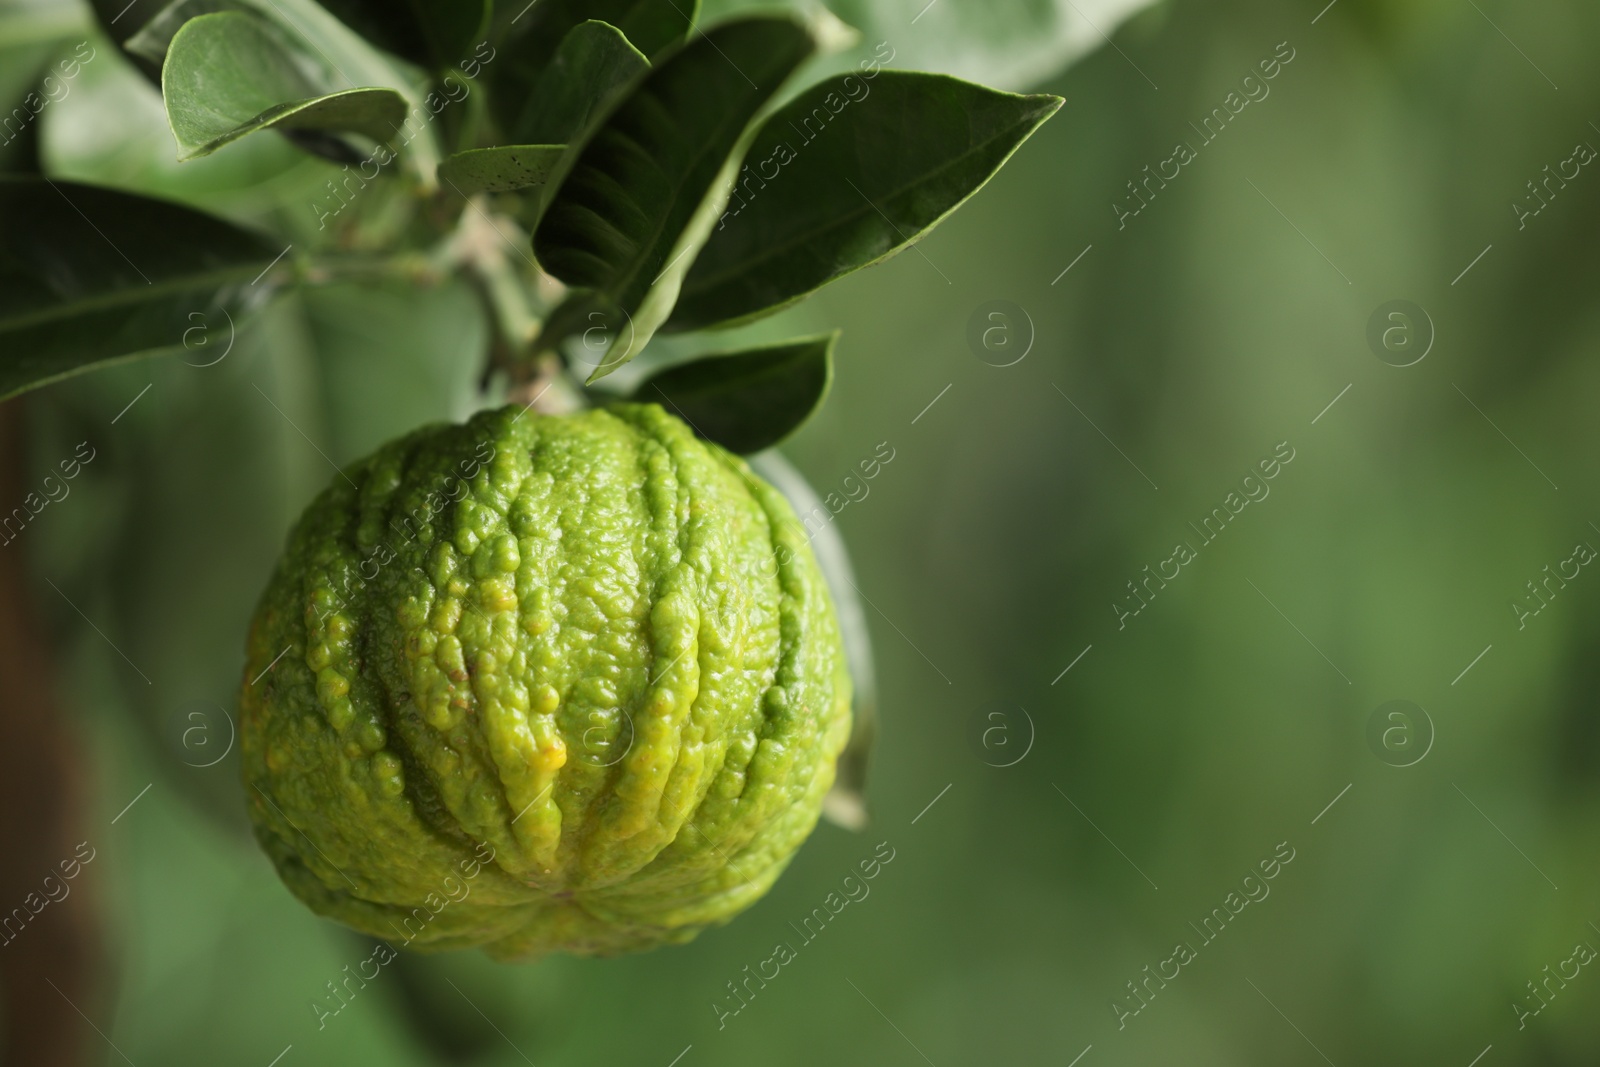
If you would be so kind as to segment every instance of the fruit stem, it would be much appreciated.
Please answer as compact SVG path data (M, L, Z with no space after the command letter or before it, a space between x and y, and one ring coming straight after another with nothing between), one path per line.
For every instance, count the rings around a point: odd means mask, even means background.
M489 205L483 197L475 197L461 214L456 229L447 237L435 255L447 267L459 266L476 287L490 315L494 334L483 378L485 388L494 371L505 371L514 387L538 376L530 346L539 326L530 286L506 253L508 248L524 259L529 258L520 248L526 237L514 221L504 216L493 218L488 214ZM529 270L538 271L529 259Z
M491 216L486 198L476 197L461 215L456 228L441 244L433 259L446 270L458 266L474 285L490 315L492 330L490 349L480 383L486 393L496 372L504 372L508 385L508 399L549 415L582 408L584 401L565 374L559 355L543 344L542 321L534 308L551 302L540 297L557 295L563 288L541 272L522 249L527 242L526 235L513 219L503 215ZM517 260L528 263L525 270Z

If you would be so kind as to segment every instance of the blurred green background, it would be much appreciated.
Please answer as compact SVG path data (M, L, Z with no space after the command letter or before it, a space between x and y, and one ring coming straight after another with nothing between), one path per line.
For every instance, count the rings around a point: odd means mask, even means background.
M1600 10L1591 4L1453 0L1165 3L1137 13L1064 74L1044 75L1091 36L1063 4L1079 45L996 46L979 32L1051 5L938 3L881 4L869 31L914 62L1061 94L1068 103L976 199L912 252L844 281L762 329L778 335L843 325L837 383L825 410L783 450L827 494L886 442L895 456L840 515L877 645L882 723L863 834L823 824L767 898L729 926L643 957L500 966L475 954L402 958L320 1030L311 1003L371 946L294 902L247 834L234 757L225 752L247 618L292 518L340 463L423 421L471 412L484 327L471 292L348 285L279 299L215 366L139 362L47 389L26 402L40 470L90 439L98 458L24 536L95 771L92 834L113 946L103 1032L134 1064L231 1064L308 1064L1194 1064L1592 1064L1600 1060L1600 973L1587 966L1537 1000L1530 988L1600 939L1599 575L1586 566L1520 627L1513 601L1584 543L1600 548L1597 269L1600 175L1584 165L1522 229L1513 205L1582 143L1600 146ZM330 169L265 136L178 169L155 94L102 37L70 97L44 109L36 148L51 174L184 198L296 239L315 215L278 212L286 188L317 189ZM883 843L895 859L735 1017L729 989ZM1284 441L1294 457L1211 545L1191 530ZM1422 360L1380 359L1366 339L1374 311L1403 298L1427 312L1410 323ZM1269 886L1208 944L1194 928L1268 858L1293 852ZM1265 58L1294 56L1210 144L1194 130ZM1182 140L1198 154L1122 228L1114 205ZM1128 587L1186 541L1199 552L1135 617ZM1198 950L1175 978L1130 992L1182 942ZM76 34L74 5L30 5L53 33ZM32 76L16 46L0 54L6 93ZM212 360L231 332L210 323L193 364ZM1401 721L1372 715L1397 698L1426 710ZM42 582L65 591L128 661Z

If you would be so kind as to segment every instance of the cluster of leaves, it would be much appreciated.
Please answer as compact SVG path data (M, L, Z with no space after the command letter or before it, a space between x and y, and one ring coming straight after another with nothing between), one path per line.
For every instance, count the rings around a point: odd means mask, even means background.
M142 21L119 1L94 0L103 28L159 86L179 160L198 159L265 130L339 166L317 228L334 236L317 247L261 234L182 205L33 174L0 176L0 397L119 359L179 351L197 313L240 322L275 292L374 270L431 278L459 272L477 284L498 328L486 372L513 386L564 372L586 372L590 384L636 357L655 335L743 324L792 304L826 283L905 249L978 189L1061 102L1056 97L1011 95L945 76L886 69L880 56L784 97L793 72L847 31L835 21L776 14L733 16L701 30L692 0L545 0L500 11L490 0L414 0L392 8L363 0L179 0ZM834 335L694 359L646 378L631 395L673 406L705 436L744 454L771 446L798 426L824 398L831 376ZM335 218L370 183L387 184L402 221L375 228L361 212Z

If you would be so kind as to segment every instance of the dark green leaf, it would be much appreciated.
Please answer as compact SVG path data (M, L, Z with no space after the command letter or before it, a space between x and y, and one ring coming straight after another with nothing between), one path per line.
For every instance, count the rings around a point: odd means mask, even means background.
M1153 4L1153 0L936 0L828 0L828 6L838 18L860 31L860 45L842 57L838 69L869 61L901 69L934 70L1007 89L1024 90L1053 76L1072 61L1108 43L1122 23ZM770 10L776 5L805 13L816 9L816 0L705 0L704 22L710 22L752 9Z
M490 25L493 5L491 0L410 0L409 4L428 47L428 53L435 68L445 68L462 62L476 45L486 41ZM379 14L388 14L393 5L388 2L372 5Z
M203 156L240 137L271 126L356 132L381 142L393 137L409 108L404 98L393 89L368 87L317 95L318 87L297 61L294 46L287 41L282 30L255 15L234 10L204 15L184 23L172 39L163 68L163 91L169 122L178 143L180 160Z
M503 27L504 35L491 76L493 84L492 105L504 129L515 129L541 78L570 32L585 21L599 20L619 29L638 51L651 59L689 37L700 0L540 0L528 7L520 0L510 0L501 11L509 20Z
M46 178L0 177L0 354L0 399L118 358L178 351L224 335L226 321L236 322L260 290L251 284L283 251L255 235L220 220L171 203Z
M729 22L695 38L652 70L603 121L577 155L569 173L558 186L534 235L534 250L544 268L565 283L597 291L626 317L595 377L614 369L640 350L670 313L684 271L711 230L726 194L726 172L734 166L750 120L800 63L814 51L815 42L804 25L784 17L765 17Z
M402 0L379 0L378 4L370 0L320 0L323 6L341 21L376 46L420 65L432 65L434 52L413 9L415 5ZM481 6L473 1L458 5L470 17L477 15Z
M516 141L533 144L579 144L597 116L602 115L618 94L650 68L648 61L617 28L601 21L587 21L570 30L534 88L512 133Z
M421 65L442 69L459 63L475 45L487 37L492 4L487 0L349 0L323 0L323 5L343 22L380 47Z
M849 74L821 82L772 115L755 138L721 220L689 272L666 330L685 330L747 320L777 310L841 276L886 258L918 239L987 182L1018 146L1062 104L1060 98L1003 93L941 75L881 70L871 79Z
M523 58L548 60L567 33L583 21L601 20L620 29L641 52L653 58L662 51L688 37L699 9L699 0L539 0L507 37L508 48L524 41Z
M481 191L503 192L535 187L544 188L566 150L566 145L514 145L464 151L446 158L441 164L439 171L440 182L465 195Z
M644 381L630 399L658 404L686 421L700 436L738 454L752 454L774 446L799 428L824 401L832 380L833 353L838 332L739 352L711 355L661 371Z
M413 14L405 3L385 3L380 8L367 0L322 0L322 5L353 30L384 50L423 66L431 66L434 53ZM464 2L463 8L470 12L476 5Z
M159 9L160 0L141 0L130 8L126 0L89 0L89 7L93 9L94 19L105 36L118 47L123 47L151 17L151 12ZM136 52L132 57L133 65L153 84L159 87L159 61L153 62Z

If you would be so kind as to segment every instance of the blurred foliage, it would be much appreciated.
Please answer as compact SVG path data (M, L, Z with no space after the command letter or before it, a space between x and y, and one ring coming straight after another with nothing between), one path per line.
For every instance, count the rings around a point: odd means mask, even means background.
M30 400L40 474L87 438L100 455L18 542L106 638L41 583L80 714L96 728L103 852L114 872L120 999L101 1027L134 1061L172 1064L307 1063L643 1063L728 1064L1073 1062L1092 1064L1322 1062L1391 1064L1458 1063L1590 1065L1600 1059L1599 978L1586 969L1519 1031L1513 1003L1584 940L1597 946L1600 729L1594 711L1600 579L1586 570L1520 631L1509 602L1581 540L1600 546L1596 425L1600 315L1593 310L1600 178L1586 169L1520 230L1510 204L1580 140L1599 145L1594 6L1342 0L1333 6L1238 1L1153 10L1056 81L1021 59L1016 83L1065 95L1064 110L965 211L908 254L752 331L756 339L844 324L831 400L785 449L821 492L854 497L835 519L851 546L877 646L884 722L864 835L823 826L765 901L729 927L646 957L501 967L474 955L405 959L318 1031L309 1003L370 949L293 902L242 829L235 762L195 748L190 712L232 702L248 614L292 518L341 463L420 422L469 412L486 328L469 292L363 285L281 301L214 366L144 362L52 388ZM335 169L260 137L179 169L154 90L105 42L69 98L45 109L39 144L50 173L178 197L291 239L314 228L314 192ZM1110 1006L1284 840L1297 858L1122 1031ZM1113 605L1283 440L1297 456L1235 521L1120 631ZM723 1029L713 1006L885 839L897 859ZM1297 57L1122 230L1112 207L1284 40ZM884 6L901 66L986 53L954 28L978 5ZM1408 369L1379 363L1364 341L1372 310L1397 297L1425 306L1438 332L1429 356ZM1438 735L1422 762L1398 769L1367 747L1368 716L1393 697L1426 707ZM1021 362L998 368L968 349L969 319L992 299L1026 310L1034 344ZM975 721L994 700L1025 707L1036 735L1025 759L1003 770L970 743ZM865 484L858 465L885 441L896 457ZM112 828L108 821L149 781L154 788Z

